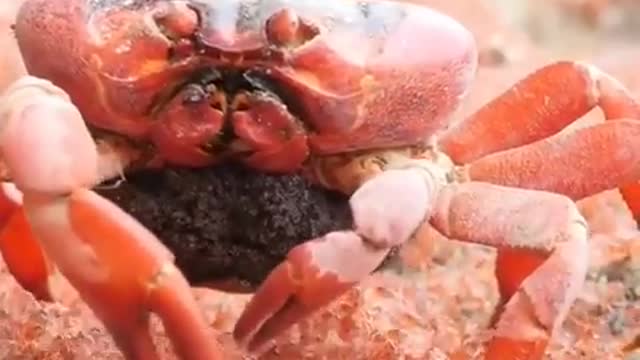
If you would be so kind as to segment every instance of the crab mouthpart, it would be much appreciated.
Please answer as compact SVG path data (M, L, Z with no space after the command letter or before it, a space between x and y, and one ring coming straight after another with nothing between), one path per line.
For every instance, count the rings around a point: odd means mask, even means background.
M241 161L253 168L274 172L288 172L298 169L309 154L306 131L302 124L278 94L278 89L271 80L253 70L229 69L222 70L209 68L200 72L191 79L180 85L155 111L155 123L152 127L151 139L162 159L172 164L197 167L210 165L225 159L233 159Z

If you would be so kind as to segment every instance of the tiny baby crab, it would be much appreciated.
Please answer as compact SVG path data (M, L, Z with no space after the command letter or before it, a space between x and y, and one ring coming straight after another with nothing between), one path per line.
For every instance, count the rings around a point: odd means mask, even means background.
M334 300L377 268L392 248L409 240L425 220L448 238L497 247L496 275L502 300L491 324L493 331L487 345L486 360L521 357L539 359L580 291L588 266L588 228L573 201L609 189L619 188L632 210L640 206L640 107L619 82L590 65L574 62L556 62L537 70L460 123L447 127L474 76L478 55L472 34L456 21L427 7L383 1L299 0L27 0L19 14L14 28L29 76L14 83L1 101L0 149L6 172L2 195L3 255L16 279L41 299L52 299L48 280L54 268L64 275L110 331L125 356L132 359L158 358L148 331L148 311L160 316L179 356L184 360L223 357L189 292L189 284L173 264L173 256L155 236L118 207L90 190L101 182L141 168L179 166L206 167L234 160L262 172L285 174L301 173L320 185L349 194L354 228L330 233L295 246L259 287L235 326L234 339L251 351L259 351L293 324ZM559 131L597 106L608 121L569 133Z

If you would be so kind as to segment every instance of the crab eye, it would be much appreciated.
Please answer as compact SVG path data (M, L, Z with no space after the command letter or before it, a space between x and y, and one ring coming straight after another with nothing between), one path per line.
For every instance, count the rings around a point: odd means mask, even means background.
M183 58L191 55L194 51L194 45L193 38L199 26L200 20L199 15L196 10L182 3L162 3L154 12L153 18L160 31L172 44L169 53L169 58Z
M199 15L195 10L185 4L163 3L156 11L154 15L155 22L166 37L172 40L176 40L190 37L195 34L199 24Z
M265 24L265 34L268 40L273 44L279 46L284 46L293 47L301 45L309 41L319 34L319 29L302 19L291 9L281 9L269 17Z

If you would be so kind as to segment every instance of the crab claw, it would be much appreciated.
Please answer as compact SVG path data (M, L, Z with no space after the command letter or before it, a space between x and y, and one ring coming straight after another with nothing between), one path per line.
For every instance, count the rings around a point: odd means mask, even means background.
M46 260L20 252L27 246L37 255L47 256L103 323L127 359L155 360L159 358L149 330L149 316L152 311L159 316L179 358L186 360L222 358L220 350L191 293L189 284L173 263L173 255L152 233L121 209L89 189L99 181L106 169L112 169L112 160L100 153L78 110L61 90L48 81L26 76L13 85L0 103L0 150L16 188L23 193L20 210L17 198L0 205L10 205L20 212L14 210L0 238L10 229L17 229L23 232L8 235L3 255L13 254L19 265L13 269L28 268L34 258L38 267ZM11 217L19 215L18 226L11 225ZM38 273L35 279L41 281L47 277ZM10 192L5 191L4 198L11 200Z
M250 351L259 351L263 345L298 321L308 316L316 310L323 307L347 291L355 284L375 270L388 254L389 248L377 249L366 243L362 238L352 231L331 233L300 245L290 250L286 260L274 269L258 290L238 321L234 333L236 340Z
M274 269L257 291L238 321L234 333L235 340L252 352L260 352L268 342L297 322L330 303L379 267L392 248L410 239L429 214L432 203L441 181L430 175L429 169L419 168L409 168L400 170L388 170L365 182L352 196L350 201L354 222L354 230L333 232L297 246L290 251L286 260Z

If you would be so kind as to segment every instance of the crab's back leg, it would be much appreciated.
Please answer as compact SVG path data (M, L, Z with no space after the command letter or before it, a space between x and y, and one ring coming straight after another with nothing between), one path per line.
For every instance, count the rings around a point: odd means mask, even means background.
M534 360L542 360L547 344L555 331L562 323L580 291L587 273L589 249L587 224L572 201L564 196L546 192L512 188L476 182L445 186L434 205L433 214L430 221L434 228L449 238L489 245L508 252L511 260L518 259L525 262L526 266L519 264L513 269L514 275L507 269L497 276L501 292L505 300L494 319L494 334L489 342L485 359L490 360L524 358Z
M623 119L581 128L571 132L560 134L523 146L487 155L460 168L460 172L471 180L487 182L507 186L556 192L568 196L576 201L600 192L631 184L636 184L640 179L640 120L631 120Z
M515 84L502 94L485 105L469 117L447 131L439 140L439 146L457 164L468 163L488 154L525 145L550 136L557 133L596 107L602 110L606 119L611 120L623 118L640 118L640 105L620 82L593 66L575 62L557 62L539 69Z
M620 82L593 66L576 62L556 62L535 71L444 134L439 141L440 148L449 155L456 164L470 163L489 154L515 148L541 140L557 133L596 107L600 107L606 120L631 119L640 120L640 104ZM640 221L640 184L636 183L616 184L636 219ZM595 174L598 178L607 177L607 173ZM611 151L610 156L620 155ZM564 171L558 167L558 173Z
M173 256L149 231L119 208L87 188L98 182L100 177L100 158L96 147L78 111L62 91L46 81L28 77L18 81L3 99L0 115L0 148L11 177L23 195L23 207L32 232L47 255L109 330L127 358L149 360L158 358L149 330L149 312L155 312L159 315L181 359L220 359L221 355L212 333L205 323L184 277L173 265Z

